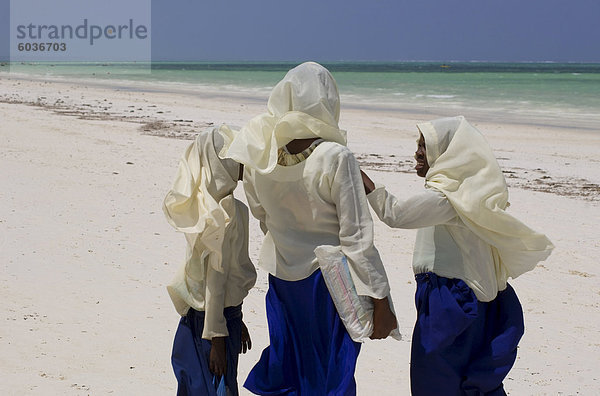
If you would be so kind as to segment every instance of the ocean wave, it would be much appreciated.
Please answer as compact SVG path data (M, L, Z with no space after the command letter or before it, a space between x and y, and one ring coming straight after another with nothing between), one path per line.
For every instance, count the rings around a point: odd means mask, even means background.
M439 99L451 99L456 97L456 95L440 94L416 94L415 97L420 98L424 97L428 98Z
M444 99L449 99L454 98L457 96L455 95L427 95L425 96L429 98Z

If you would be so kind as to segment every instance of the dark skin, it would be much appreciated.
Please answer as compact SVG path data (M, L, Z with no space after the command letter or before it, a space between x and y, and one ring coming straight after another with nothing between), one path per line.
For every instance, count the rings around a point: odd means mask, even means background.
M211 341L211 349L209 357L209 369L214 375L221 376L225 375L227 367L226 348L226 344L225 342L227 337L213 337ZM242 320L241 329L241 350L237 353L245 353L252 348L252 344L248 329L244 322Z
M226 348L226 337L213 337L211 341L211 348L209 358L209 368L212 373L217 376L221 376L225 374L227 365Z
M318 139L319 138L309 138L305 139L297 139L293 140L286 145L287 150L292 154L297 154L301 152L310 146L314 141Z
M243 181L244 164L240 164L239 172L238 177L238 181Z
M211 348L209 358L209 369L214 375L221 376L225 375L227 367L226 346L226 337L213 337L211 341ZM252 348L252 344L248 329L244 322L242 320L241 327L241 348L239 353L245 353ZM243 172L244 168L242 164L240 164L238 179L239 181L243 180Z
M418 176L425 177L430 167L427 160L426 151L426 146L424 138L421 133L419 140L417 144L417 149L415 153L414 157L417 163L415 167ZM361 174L366 194L368 194L374 190L375 188L374 182L361 170Z
M374 305L373 316L373 331L369 339L383 339L388 337L391 331L397 328L397 320L390 308L389 302L387 297L380 299L371 298Z
M421 133L420 136L417 147L417 150L414 157L417 162L417 164L415 167L418 176L425 177L430 167L427 160L426 151L426 146L424 137Z
M390 332L397 327L397 320L390 308L388 298L378 299L372 298L374 306L373 319L373 332L370 337L372 339L383 339L389 336ZM295 139L286 145L287 150L292 154L296 154L301 152L310 146L318 138L310 138L308 139Z

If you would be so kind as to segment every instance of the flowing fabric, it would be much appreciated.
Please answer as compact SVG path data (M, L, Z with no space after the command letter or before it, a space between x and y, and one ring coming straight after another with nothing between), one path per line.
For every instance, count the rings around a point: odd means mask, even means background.
M298 281L285 281L269 275L269 288L266 298L266 308L269 327L270 344L263 352L259 361L251 371L244 385L251 392L261 395L356 395L356 384L354 378L355 367L361 344L352 341L337 312L323 279L321 272L317 270L308 278Z
M241 331L242 315L241 306L229 307L224 310L224 315L227 321L229 335L226 339L226 349L227 367L223 385L221 377L215 377L209 370L209 358L211 346L210 341L202 338L204 318L204 312L190 309L187 315L182 317L174 340L172 355L172 364L175 375L178 381L177 396L220 396L223 392L223 386L227 388L229 395L238 395L237 373L238 359L241 348Z
M512 367L516 358L518 343L524 332L523 313L518 298L510 285L491 302L479 302L468 286L462 280L443 278L432 273L416 274L417 288L415 299L417 310L417 320L413 334L411 356L411 393L416 396L432 396L441 395L456 396L481 395L496 396L505 395L502 382Z
M171 189L167 194L163 203L163 210L168 221L175 229L184 233L187 241L187 250L186 265L187 271L192 277L199 279L203 272L195 273L199 262L207 257L209 263L213 268L222 272L222 258L221 249L226 228L235 214L235 207L232 192L237 185L239 165L233 161L220 159L217 154L224 141L217 128L200 134L196 139L186 150L180 161L175 181Z
M306 62L290 70L286 75L274 88L268 100L268 112L253 118L237 133L230 129L222 130L226 137L224 147L220 154L224 158L231 158L263 174L271 173L275 168L278 158L278 149L295 139L318 138L346 145L346 133L338 127L340 104L337 84L327 69L314 62Z
M231 160L218 158L217 152L225 143L218 128L200 134L186 150L180 161L175 181L163 201L163 210L168 222L178 231L184 233L187 243L185 263L179 269L167 289L175 307L180 315L185 315L190 306L204 311L208 267L225 275L226 269L223 264L223 242L228 234L228 243L247 247L247 215L242 204L235 200L232 193L237 184L240 165ZM249 280L255 279L254 268L247 257L247 253L242 252L239 257L228 256L231 261L245 271ZM216 314L221 315L222 305ZM230 253L235 249L230 247ZM241 301L235 301L236 306Z
M463 117L459 116L418 124L419 129L425 139L427 158L430 168L426 176L426 186L440 191L445 195L469 230L490 245L494 261L498 290L503 290L509 277L515 278L524 273L533 269L538 262L546 259L554 247L546 236L531 229L505 211L508 205L508 191L504 177L492 151L482 134ZM447 224L449 232L457 241L461 241L461 228ZM459 246L463 250L468 251L469 246Z

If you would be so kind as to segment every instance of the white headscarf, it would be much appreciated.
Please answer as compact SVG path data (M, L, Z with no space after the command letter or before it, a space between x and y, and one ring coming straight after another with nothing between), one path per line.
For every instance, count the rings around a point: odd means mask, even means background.
M240 165L232 160L220 159L217 154L224 142L219 130L225 130L230 133L229 127L223 126L200 134L186 150L180 161L175 181L172 188L167 194L163 203L163 210L169 223L177 230L184 233L187 241L187 249L185 269L186 274L196 281L203 280L204 272L200 264L208 257L208 264L218 271L223 272L221 250L226 228L235 214L234 199L232 193L237 184Z
M283 79L274 88L268 100L268 112L253 118L236 134L229 134L220 156L233 159L264 174L271 172L276 166L278 149L295 139L312 138L316 137L346 145L346 133L338 127L340 108L339 94L335 80L326 68L314 62L306 62L290 70Z
M459 116L418 124L419 129L425 138L427 160L430 168L426 176L426 185L442 192L450 202L465 225L474 233L492 247L498 281L501 291L509 277L514 278L534 268L538 262L546 259L554 247L546 236L534 231L505 211L508 205L508 191L503 174L490 147L482 134L463 117Z

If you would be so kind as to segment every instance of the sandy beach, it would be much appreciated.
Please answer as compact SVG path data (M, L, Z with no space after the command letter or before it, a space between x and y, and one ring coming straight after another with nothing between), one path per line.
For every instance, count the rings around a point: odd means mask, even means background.
M266 109L266 97L173 89L149 85L19 77L4 73L0 75L0 263L0 299L0 395L175 395L176 383L170 364L170 351L178 317L164 288L184 258L184 238L169 227L161 210L162 199L170 186L181 154L196 132L208 126L226 123L239 126ZM600 250L600 124L560 119L537 120L515 119L503 114L473 113L464 108L461 112L486 135L507 177L511 195L511 212L535 229L545 232L557 247L548 260L512 283L524 307L526 329L515 365L504 384L509 395L598 395L600 389L600 272L597 262ZM403 340L370 341L363 345L356 373L359 395L409 395L409 363L410 337L415 318L413 300L415 285L410 260L416 231L393 230L376 220L376 244L386 265ZM412 171L417 122L453 114L447 109L425 113L364 108L357 104L343 104L340 126L348 131L349 145L368 174L401 198L421 189L423 181ZM264 299L267 288L266 273L259 271L257 284L243 304L244 318L251 332L254 348L240 359L238 382L242 383L268 341ZM256 261L262 238L257 222L251 221L250 256ZM241 184L235 194L245 200Z

